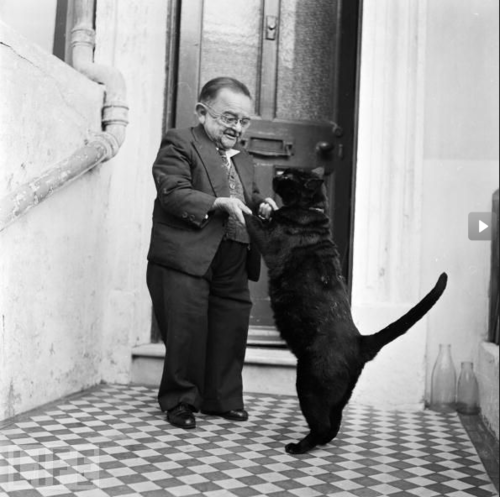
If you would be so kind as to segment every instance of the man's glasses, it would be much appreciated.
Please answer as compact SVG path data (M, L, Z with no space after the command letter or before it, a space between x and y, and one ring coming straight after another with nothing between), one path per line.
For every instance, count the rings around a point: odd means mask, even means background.
M239 118L233 114L225 112L221 114L216 113L211 107L206 104L199 102L199 105L201 105L205 108L212 118L218 120L225 125L232 127L236 126L239 122L243 130L251 124L251 118Z

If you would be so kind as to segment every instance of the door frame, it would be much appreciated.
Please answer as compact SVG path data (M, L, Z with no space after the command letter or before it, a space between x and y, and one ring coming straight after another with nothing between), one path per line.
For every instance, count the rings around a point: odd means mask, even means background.
M342 145L346 154L345 160L349 162L348 167L340 167L336 173L342 176L350 188L343 191L331 192L332 184L328 185L330 197L334 192L336 201L336 206L331 212L333 231L333 237L341 255L343 275L346 278L349 298L351 298L352 286L354 225L354 219L356 196L356 180L358 125L359 119L359 89L360 73L363 0L343 0L341 15L341 31L350 30L354 33L353 39L347 46L341 43L339 54L339 66L343 68L342 77L338 79L337 90L338 105L337 122L341 123L343 130Z

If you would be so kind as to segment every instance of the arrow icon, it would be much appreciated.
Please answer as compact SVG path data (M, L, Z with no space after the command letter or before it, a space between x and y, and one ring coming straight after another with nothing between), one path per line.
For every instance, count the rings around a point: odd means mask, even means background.
M491 241L493 233L497 224L497 215L493 212L470 212L468 216L468 234L469 240L474 240Z
M479 221L479 233L481 233L485 230L489 228L489 225L480 220Z

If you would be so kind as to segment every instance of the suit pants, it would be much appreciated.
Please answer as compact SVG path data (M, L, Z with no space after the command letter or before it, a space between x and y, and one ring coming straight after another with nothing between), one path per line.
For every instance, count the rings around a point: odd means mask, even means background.
M147 282L153 304L153 308L166 349L163 374L158 395L159 404L164 412L182 402L189 404L196 410L220 412L243 408L243 396L242 373L248 332L251 304L246 267L247 245L223 239L208 271L203 277L196 277L150 262L147 271Z

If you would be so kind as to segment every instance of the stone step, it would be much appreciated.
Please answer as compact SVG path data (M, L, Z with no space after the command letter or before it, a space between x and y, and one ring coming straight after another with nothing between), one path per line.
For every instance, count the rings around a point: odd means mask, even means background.
M287 349L272 347L247 346L243 376L245 392L295 395L296 358ZM164 353L165 349L163 343L153 343L137 346L132 351L132 359L131 382L135 384L154 386L159 385L163 368Z

